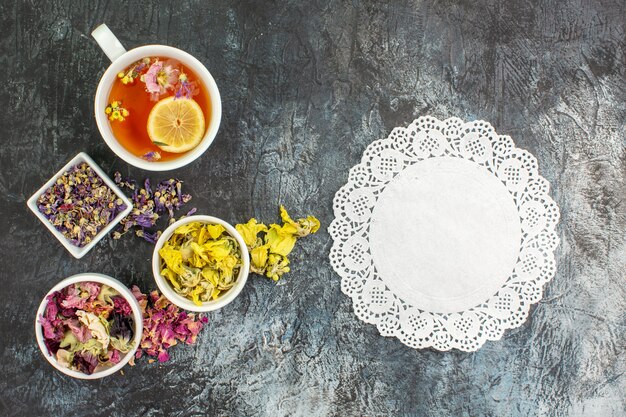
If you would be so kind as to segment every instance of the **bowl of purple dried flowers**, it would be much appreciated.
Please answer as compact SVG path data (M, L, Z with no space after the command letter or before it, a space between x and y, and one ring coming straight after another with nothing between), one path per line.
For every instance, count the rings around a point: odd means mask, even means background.
M116 279L105 275L94 273L83 273L64 279L50 290L38 308L35 326L36 339L44 356L56 369L72 377L82 379L98 379L112 374L119 370L133 358L141 340L143 328L143 320L140 305L129 289Z
M27 205L32 211L75 258L81 258L92 248L124 218L132 211L132 203L117 186L86 153L81 152L69 162L28 200Z

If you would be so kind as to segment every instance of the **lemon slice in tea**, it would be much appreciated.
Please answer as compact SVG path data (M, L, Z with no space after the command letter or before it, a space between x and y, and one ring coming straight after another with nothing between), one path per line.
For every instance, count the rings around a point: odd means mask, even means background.
M189 150L197 146L202 139L205 132L205 122L202 110L198 103L192 99L168 97L160 101L154 106L149 115L147 123L147 128L148 134L152 142L165 152L181 153Z

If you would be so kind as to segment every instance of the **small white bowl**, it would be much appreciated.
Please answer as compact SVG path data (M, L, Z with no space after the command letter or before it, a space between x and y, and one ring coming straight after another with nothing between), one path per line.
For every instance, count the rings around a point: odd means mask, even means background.
M128 288L119 281L113 278L102 274L94 273L83 273L68 277L57 284L48 292L42 301L38 309L35 321L35 331L37 342L42 353L51 365L63 373L72 377L82 379L98 379L112 374L116 372L126 365L134 355L139 346L141 340L143 329L143 317L139 304ZM123 296L129 304L132 310L135 327L134 331L133 346L131 350L116 364L109 368L90 375L61 366L57 361L54 355L50 354L44 342L43 329L38 320L44 313L48 303L47 297L51 294L64 288L70 285L79 282L94 282L107 285L113 288Z
M88 252L105 236L125 217L132 211L133 206L132 202L128 199L116 185L86 153L80 152L62 168L45 184L27 200L27 205L30 209L75 258L80 259ZM113 192L125 203L126 209L121 212L105 227L93 238L91 242L82 247L75 246L60 232L56 229L53 225L37 207L37 201L40 196L57 181L57 179L67 172L70 168L83 162L87 163Z
M228 223L216 217L201 215L196 215L184 218L170 225L161 235L156 244L153 254L152 264L153 274L158 287L168 300L179 307L190 311L201 312L207 312L216 310L225 306L234 300L245 286L249 272L250 262L247 248L243 239L234 227ZM193 222L200 222L210 224L217 224L222 225L231 236L235 238L240 248L243 265L240 269L237 280L233 287L215 300L204 302L199 306L195 304L190 300L178 294L174 291L169 283L160 273L160 259L159 251L164 245L178 227Z

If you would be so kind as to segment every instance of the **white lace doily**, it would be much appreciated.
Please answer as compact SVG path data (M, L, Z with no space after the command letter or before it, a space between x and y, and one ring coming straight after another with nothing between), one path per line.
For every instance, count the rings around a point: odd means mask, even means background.
M382 335L398 337L404 344L414 348L477 350L486 340L500 339L504 330L520 326L526 319L530 305L542 297L542 287L555 273L554 251L559 241L555 230L559 217L558 207L548 195L549 183L538 174L536 159L529 152L516 148L511 138L497 134L489 123L482 121L466 122L454 117L443 121L431 117L421 117L405 128L395 128L386 139L378 140L368 146L360 163L351 169L348 182L335 194L334 205L335 218L328 229L334 241L330 255L331 264L342 278L341 290L352 298L355 312L360 319L376 325Z

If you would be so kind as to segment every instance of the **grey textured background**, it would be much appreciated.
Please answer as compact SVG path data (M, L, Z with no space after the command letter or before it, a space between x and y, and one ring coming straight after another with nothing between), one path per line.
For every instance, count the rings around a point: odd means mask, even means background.
M218 2L16 1L2 1L0 8L0 196L0 416L86 415L345 416L367 415L506 416L625 416L626 198L624 20L624 1L425 1L361 2L354 1ZM332 219L332 197L369 143L421 115L485 119L535 155L562 212L557 274L525 324L475 353L414 351L357 319L327 258L331 242L326 230L301 242L293 255L294 270L277 285L254 276L234 304L209 316L210 323L196 345L173 348L173 360L160 366L143 361L119 374L94 383L69 379L49 366L36 347L33 329L35 309L48 289L65 276L86 271L103 272L148 290L155 288L150 271L151 245L131 237L118 241L105 239L83 260L74 260L27 209L24 201L80 149L87 152L110 174L117 170L140 179L147 175L116 158L100 138L94 121L92 100L99 78L109 62L88 34L100 22L106 22L127 48L155 42L175 46L196 55L214 75L223 96L223 122L216 141L202 159L172 174L184 180L198 210L236 223L254 216L266 221L276 221L278 204L283 203L296 215L316 214L326 227ZM154 179L169 178L170 174L155 174Z

